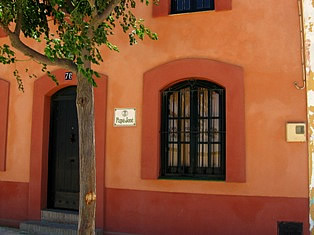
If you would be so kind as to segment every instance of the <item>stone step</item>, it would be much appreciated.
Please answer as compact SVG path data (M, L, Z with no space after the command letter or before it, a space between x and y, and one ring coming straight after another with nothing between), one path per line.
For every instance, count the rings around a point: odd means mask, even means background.
M41 221L27 221L20 224L20 230L26 232L30 234L43 235L76 235L77 233L77 224L73 224L57 223L49 221L43 220ZM103 231L100 229L96 229L96 235L103 235Z
M70 211L51 209L46 209L41 211L41 220L53 222L58 223L73 224L77 224L78 222L78 212L74 211Z

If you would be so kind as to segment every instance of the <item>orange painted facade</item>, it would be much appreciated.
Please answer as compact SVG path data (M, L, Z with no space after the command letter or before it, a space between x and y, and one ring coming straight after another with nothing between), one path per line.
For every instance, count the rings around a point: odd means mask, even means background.
M285 133L286 122L306 122L306 94L304 90L297 90L292 83L302 79L299 19L297 1L276 0L255 1L247 0L232 0L232 8L231 1L221 1L222 10L173 15L165 15L152 6L146 7L140 3L135 12L160 36L158 41L145 40L132 47L128 46L128 38L120 32L111 40L119 46L120 54L102 48L104 63L94 68L103 76L96 91L96 126L97 182L98 205L97 212L97 226L107 231L146 234L183 234L197 225L197 211L202 207L198 234L207 234L212 230L216 234L230 234L231 229L237 234L277 234L277 221L294 221L303 223L304 235L308 230L308 168L307 143L287 143ZM40 66L30 61L22 62L8 66L0 65L0 98L2 94L2 80L9 82L8 104L6 136L0 128L0 147L5 137L6 151L0 150L0 224L17 225L20 221L38 217L40 210L46 207L47 153L49 133L49 104L51 95L63 87L75 84L75 80L64 81L64 71L59 68L53 68L61 85L57 88L41 71ZM226 93L230 89L237 102L230 102L227 125L231 123L234 127L233 137L239 144L232 142L227 155L227 181L169 180L158 179L159 165L159 142L160 105L152 106L146 95L149 90L157 92L159 88L194 76L226 84ZM136 108L136 127L113 127L114 108ZM15 68L19 69L24 80L25 93L19 92L12 73ZM163 65L176 63L185 60L184 68L173 70L158 72ZM19 215L9 213L17 207L9 197L13 193L23 199L12 197L22 209ZM24 69L28 66L39 79L29 79ZM182 73L192 65L192 70L201 72ZM9 43L5 35L0 40L0 44ZM146 84L146 77L159 82ZM221 78L217 75L221 70L225 76ZM174 218L182 221L182 229ZM228 77L228 68L235 68ZM151 113L156 120L150 124ZM34 48L41 48L41 44L33 44ZM228 181L228 169L233 180ZM152 100L158 101L159 97L153 96ZM211 222L206 224L206 215ZM188 215L185 219L181 212ZM203 65L199 61L209 62ZM235 151L237 156L231 159ZM218 225L225 228L220 231ZM213 66L209 72L208 65ZM239 74L232 80L235 73Z

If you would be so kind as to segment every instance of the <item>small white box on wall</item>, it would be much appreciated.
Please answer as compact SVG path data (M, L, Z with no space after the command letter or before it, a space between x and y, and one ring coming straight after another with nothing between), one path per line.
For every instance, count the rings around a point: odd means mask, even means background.
M306 127L305 123L286 123L286 141L289 142L306 142Z

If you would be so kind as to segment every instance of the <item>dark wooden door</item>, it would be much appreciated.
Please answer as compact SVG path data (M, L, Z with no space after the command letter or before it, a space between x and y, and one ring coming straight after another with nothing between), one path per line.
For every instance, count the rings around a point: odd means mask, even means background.
M68 209L73 210L78 210L79 202L79 158L78 152L79 148L78 143L78 127L76 105L76 87L73 86L62 89L52 96L51 101L50 131L49 150L48 177L48 208Z

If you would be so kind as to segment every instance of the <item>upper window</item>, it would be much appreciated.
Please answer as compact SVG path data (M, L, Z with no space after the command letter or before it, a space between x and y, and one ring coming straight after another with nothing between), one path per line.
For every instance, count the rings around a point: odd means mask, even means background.
M172 14L179 13L190 12L201 11L210 10L214 10L214 0L172 0L171 3L171 12Z
M201 11L210 10L214 10L218 12L221 11L231 10L232 8L232 0L161 0L163 1L159 1L158 5L153 4L153 17L168 16L166 15L172 14L188 12Z
M188 80L174 85L162 92L161 154L162 156L161 163L161 177L212 179L225 180L225 92L223 88L213 83L202 80Z

